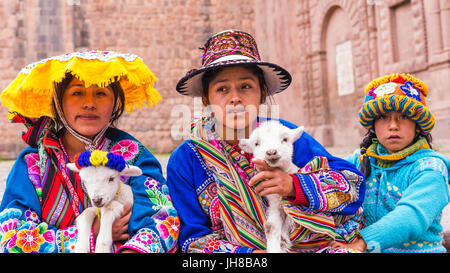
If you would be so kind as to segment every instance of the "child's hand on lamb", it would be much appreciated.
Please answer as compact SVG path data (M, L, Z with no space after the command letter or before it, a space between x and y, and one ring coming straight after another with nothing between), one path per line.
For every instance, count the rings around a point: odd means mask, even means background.
M250 186L256 185L254 189L256 193L260 194L261 196L265 196L271 194L278 194L282 196L289 197L295 197L295 190L292 177L287 173L276 167L271 167L263 160L254 158L251 162L255 164L256 169L260 172L254 176L249 182Z

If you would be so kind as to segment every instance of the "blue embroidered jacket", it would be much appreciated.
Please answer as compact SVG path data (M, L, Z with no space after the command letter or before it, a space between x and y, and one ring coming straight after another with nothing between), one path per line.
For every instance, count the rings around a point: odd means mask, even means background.
M179 222L176 211L172 205L167 186L158 161L140 142L130 135L122 131L109 128L106 134L103 149L123 156L127 163L140 167L144 175L124 179L127 184L131 186L134 197L134 201L131 217L129 221L128 231L132 237L119 248L130 248L140 252L164 252L175 251L178 235ZM53 225L42 221L39 197L42 189L40 185L41 177L39 165L40 159L37 149L27 147L18 157L7 179L5 192L0 207L0 252L72 252L77 238L77 230L75 224L63 229L58 228L57 224ZM55 214L64 213L64 207L58 207L59 201L55 200ZM62 190L60 200L68 197L66 192Z

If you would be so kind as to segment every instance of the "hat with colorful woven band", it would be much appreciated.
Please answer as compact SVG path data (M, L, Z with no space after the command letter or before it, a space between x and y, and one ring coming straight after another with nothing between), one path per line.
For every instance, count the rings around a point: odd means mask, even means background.
M256 42L252 36L245 32L237 30L226 30L216 34L209 38L203 48L202 65L201 69L193 69L188 72L186 76L181 79L176 86L176 90L183 95L196 96L202 96L203 89L202 84L202 76L206 71L223 67L242 65L257 65L263 72L269 95L278 93L286 89L290 84L292 79L290 73L283 68L275 64L261 61Z
M426 105L425 99L428 94L428 88L426 84L420 80L409 74L397 74L397 73L378 78L370 82L365 89L365 101L359 112L359 121L362 126L369 130L373 130L374 121L379 116L394 111L400 112L404 114L409 118L417 123L423 134L429 133L433 128L435 124L435 119L433 115Z
M44 59L26 66L21 70L17 76L0 95L1 100L3 105L9 108L10 113L17 113L30 118L37 118L43 116L55 117L51 107L54 89L54 83L60 83L66 76L68 72L85 83L86 87L93 85L104 87L118 80L124 92L125 102L125 110L131 114L135 105L138 109L146 105L151 106L156 105L162 97L154 87L157 78L144 63L141 58L133 54L126 54L109 51L86 51L69 53Z

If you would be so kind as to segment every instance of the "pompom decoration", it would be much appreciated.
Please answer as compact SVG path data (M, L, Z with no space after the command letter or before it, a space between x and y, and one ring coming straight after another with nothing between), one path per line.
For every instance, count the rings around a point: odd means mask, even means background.
M108 153L107 155L108 161L106 165L105 166L109 167L109 168L117 170L120 172L126 167L126 163L123 157L122 156L111 153Z
M97 150L91 151L85 151L76 155L74 159L75 164L78 169L82 169L83 167L94 166L105 166L112 169L116 170L120 172L127 166L126 162L122 156L108 152Z
M81 153L80 153L76 155L74 159L75 159L75 163L77 168L80 169L84 167L92 166L89 160L91 153L90 151L86 151Z
M107 155L106 157L107 152L98 150L91 151L90 162L93 166L105 166L108 161Z

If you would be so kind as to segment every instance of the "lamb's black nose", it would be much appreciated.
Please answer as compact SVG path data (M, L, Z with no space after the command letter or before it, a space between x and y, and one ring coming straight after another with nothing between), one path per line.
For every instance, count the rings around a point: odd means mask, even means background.
M277 150L275 149L269 149L271 150L267 150L266 153L268 156L272 156L277 154Z
M102 203L102 199L100 196L99 198L95 198L92 200L95 206L97 207L101 207Z

